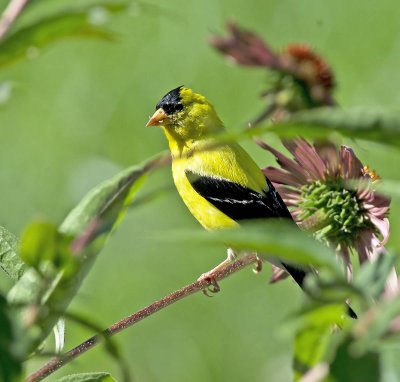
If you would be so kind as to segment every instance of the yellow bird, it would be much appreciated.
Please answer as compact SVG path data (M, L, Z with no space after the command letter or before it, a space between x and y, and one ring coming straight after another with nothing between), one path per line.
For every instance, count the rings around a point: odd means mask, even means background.
M291 218L290 212L273 186L247 152L237 143L221 143L212 137L224 131L224 126L211 103L203 96L185 87L181 86L167 93L156 106L156 110L146 126L159 126L163 129L168 141L172 157L172 169L174 182L181 197L193 216L208 230L224 229L238 226L240 220L264 218ZM301 287L307 272L303 269L282 262L277 263L290 274ZM224 266L235 258L234 251L228 248L228 259L204 276L211 278L214 271Z

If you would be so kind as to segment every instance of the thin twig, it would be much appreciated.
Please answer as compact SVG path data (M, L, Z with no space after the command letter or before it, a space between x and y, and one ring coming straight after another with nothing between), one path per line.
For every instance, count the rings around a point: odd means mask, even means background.
M0 41L3 39L13 24L19 16L29 1L30 0L11 0L2 14L0 20Z
M137 312L119 321L107 329L101 334L97 334L66 353L60 356L53 358L40 369L27 378L25 382L36 382L40 381L60 368L81 355L99 343L101 338L105 336L111 336L120 332L159 311L180 300L205 289L211 285L210 281L206 279L201 279L178 290L166 296ZM257 262L257 258L256 254L247 254L226 267L215 274L215 280L218 281L223 279L240 270L249 265Z

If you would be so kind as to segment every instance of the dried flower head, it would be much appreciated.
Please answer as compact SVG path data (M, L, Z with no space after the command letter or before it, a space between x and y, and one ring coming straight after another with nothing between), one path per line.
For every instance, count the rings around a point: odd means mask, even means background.
M263 67L273 71L277 74L274 85L263 95L267 95L271 107L253 122L257 123L271 115L284 112L291 112L301 109L320 106L334 105L332 94L335 84L334 75L327 62L307 45L303 44L292 44L288 46L281 52L274 52L264 40L253 32L246 30L231 22L227 24L229 35L225 37L215 36L210 37L210 44L233 62L248 67Z
M259 37L254 33L241 28L233 22L227 23L227 28L230 34L228 37L224 37L214 36L210 37L210 44L234 62L240 65L246 66L263 67L267 67L273 69L279 67L279 58L268 45Z
M331 98L332 92L335 86L335 81L333 73L327 62L307 45L305 44L290 44L285 48L280 56L280 60L297 81L301 81L305 83L306 88L309 90L311 98L320 105L323 104L332 104L333 102Z

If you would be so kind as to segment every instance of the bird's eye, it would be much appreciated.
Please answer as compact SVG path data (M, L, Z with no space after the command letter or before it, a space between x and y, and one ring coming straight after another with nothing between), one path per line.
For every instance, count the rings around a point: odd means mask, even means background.
M162 108L167 115L171 115L180 111L184 108L181 102L180 91L180 87L170 91L170 92L166 94L156 106L156 109L161 108Z
M167 115L171 115L183 109L183 105L180 103L164 103L157 106L161 107L164 110Z
M173 113L174 111L174 105L169 103L167 103L163 105L163 110L169 115Z

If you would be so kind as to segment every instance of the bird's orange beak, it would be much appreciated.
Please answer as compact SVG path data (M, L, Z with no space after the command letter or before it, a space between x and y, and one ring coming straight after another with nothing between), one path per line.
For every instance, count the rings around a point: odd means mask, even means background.
M164 110L161 108L160 108L156 110L156 111L150 119L146 125L146 127L153 126L161 125L162 124L167 120L168 120L168 117Z

